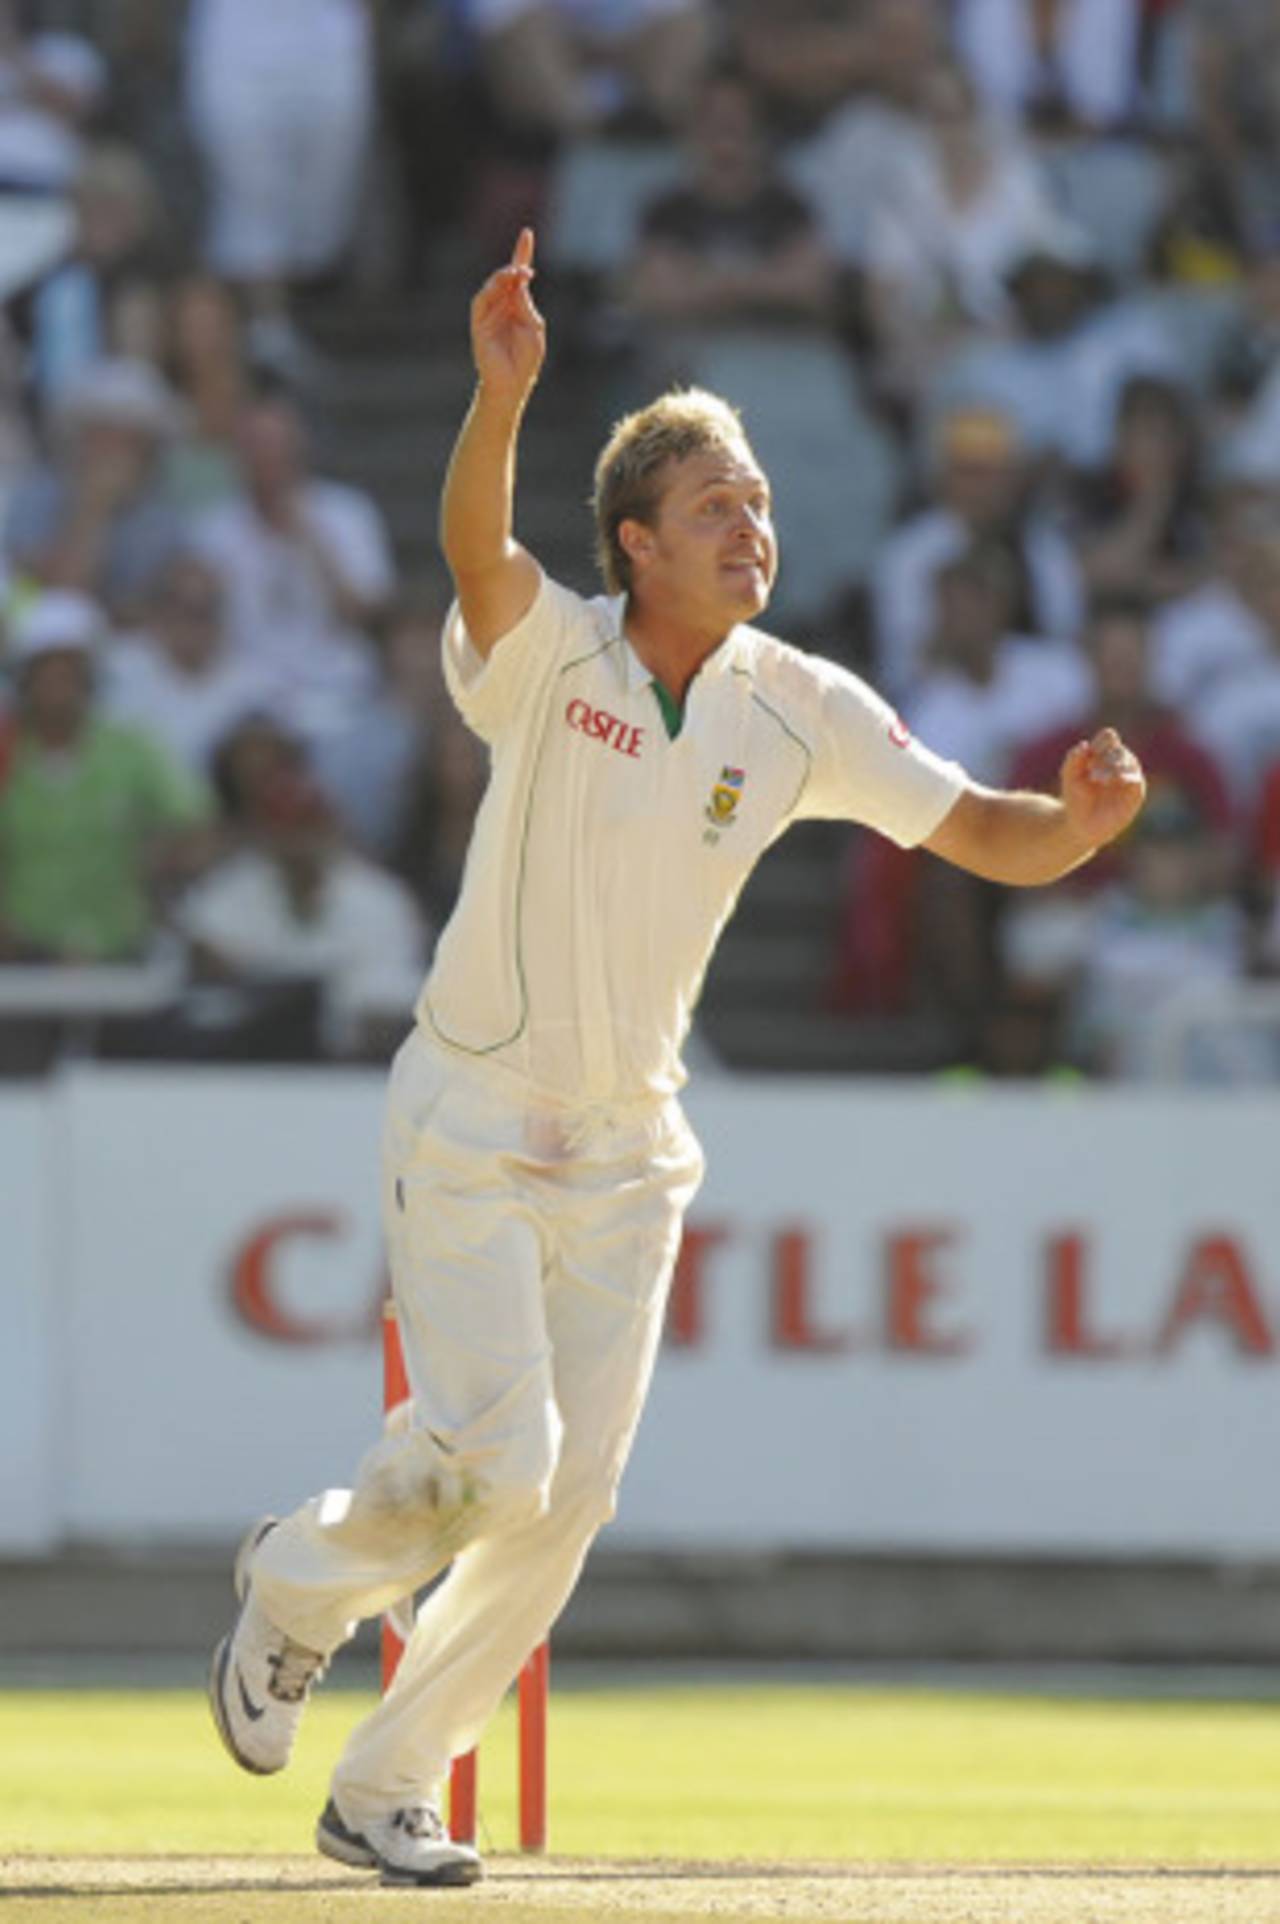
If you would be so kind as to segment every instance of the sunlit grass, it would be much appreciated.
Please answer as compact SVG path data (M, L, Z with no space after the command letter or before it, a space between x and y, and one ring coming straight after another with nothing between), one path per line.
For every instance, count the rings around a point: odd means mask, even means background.
M639 1690L561 1691L553 1697L550 1771L552 1847L558 1854L814 1860L1273 1862L1280 1858L1280 1708L1264 1705L1105 1701L828 1686L706 1684ZM0 1851L31 1853L290 1853L307 1850L331 1764L347 1731L372 1700L350 1691L320 1696L309 1711L294 1766L269 1781L243 1776L225 1757L197 1692L23 1691L0 1695ZM481 1773L483 1842L507 1850L515 1839L514 1713L509 1706L485 1746Z

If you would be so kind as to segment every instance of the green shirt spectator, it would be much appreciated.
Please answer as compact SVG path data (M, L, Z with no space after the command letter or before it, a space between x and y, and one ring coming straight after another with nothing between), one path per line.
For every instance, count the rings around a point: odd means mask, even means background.
M183 833L202 827L212 807L202 787L144 732L100 719L92 710L93 654L100 619L92 603L67 592L41 596L18 624L13 646L18 696L16 723L0 788L0 941L11 957L71 961L125 962L140 957L148 946L154 919L148 883L156 860L181 848Z

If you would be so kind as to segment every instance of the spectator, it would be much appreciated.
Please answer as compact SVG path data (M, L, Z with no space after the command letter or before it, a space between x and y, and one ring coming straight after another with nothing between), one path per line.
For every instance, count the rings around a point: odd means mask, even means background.
M1280 78L1280 15L1271 0L1191 0L1190 9L1196 35L1194 63L1199 144L1220 196L1233 208L1235 226L1250 247L1273 237L1280 220L1280 192L1277 188L1277 167L1280 163L1280 110L1277 105L1277 83Z
M955 63L938 61L916 82L926 137L903 160L893 184L870 213L866 257L873 324L883 381L891 393L915 395L940 350L978 328L1000 327L1008 316L1005 276L1031 236L1042 230L1053 214L1046 186L1033 157L1012 131L1003 131L982 116L970 80Z
M862 574L886 517L894 481L892 450L864 407L854 373L824 324L832 312L835 270L807 206L776 170L750 89L734 74L720 73L706 84L691 130L689 179L653 202L642 221L640 243L621 290L640 346L635 383L646 391L682 379L734 395L775 482L784 567L773 602L779 617L798 623L818 621L831 601Z
M1257 623L1262 645L1252 659L1241 662L1223 674L1198 698L1187 718L1197 737L1216 758L1226 773L1242 819L1253 820L1259 805L1263 781L1272 762L1280 755L1280 529L1275 529L1254 548L1247 580L1250 609Z
M880 48L887 63L900 43L893 16L920 12L915 0L879 0L873 20L856 0L798 0L781 10L774 0L729 0L724 10L729 53L759 98L770 136L777 141L807 140L856 91L877 89Z
M1213 505L1211 571L1198 588L1164 606L1154 617L1152 683L1161 699L1190 720L1217 687L1239 672L1267 660L1273 565L1271 556L1280 528L1280 505L1266 490L1228 476L1219 486Z
M1171 807L1181 819L1196 822L1207 888L1221 896L1238 886L1241 852L1233 807L1221 767L1155 693L1151 681L1151 640L1148 603L1120 596L1100 600L1092 611L1085 638L1093 679L1092 700L1078 714L1032 741L1015 761L1010 778L1013 785L1056 794L1062 758L1076 741L1108 725L1118 729L1140 757L1149 781L1149 807ZM1120 843L1036 898L1009 903L1000 928L1006 987L1014 1005L1059 1009L1095 936L1096 903L1101 893L1127 880L1125 847Z
M383 674L368 700L350 712L347 726L320 743L312 759L317 777L337 808L347 832L363 851L392 865L406 835L419 788L435 781L436 735L448 732L453 708L444 689L441 668L441 637L447 604L426 591L401 596L387 612L379 637ZM423 851L420 881L425 882L430 857Z
M93 604L80 595L56 590L34 601L15 626L10 656L14 681L14 732L0 789L0 951L9 958L61 962L126 962L143 958L157 928L156 886L191 873L207 855L208 799L203 789L145 733L104 718L95 700L95 660L103 640L101 617Z
M899 527L884 544L873 575L873 608L879 680L895 700L905 699L921 669L921 653L935 617L934 588L938 570L975 542L1002 545L1015 569L1016 600L1010 624L1019 634L1069 639L1077 633L1083 612L1078 564L1065 537L1036 506L1031 467L1014 421L995 409L959 406L941 419L935 436L935 499Z
M312 476L302 420L292 402L270 396L255 400L243 413L238 436L242 492L198 519L194 540L222 579L233 646L268 677L281 710L312 743L343 724L350 705L368 698L378 670L365 630L379 617L393 586L392 562L383 522L371 498L359 490Z
M1247 946L1245 919L1218 877L1211 836L1184 797L1170 795L1151 800L1126 841L1124 877L1102 895L1087 928L1069 1015L1077 1055L1098 1075L1143 1078L1158 1071L1157 1048L1161 1018L1191 989L1228 991L1244 974ZM1204 1039L1192 1055L1190 1067L1194 1080L1255 1075L1248 1047L1229 1030L1215 1041Z
M478 170L470 217L477 249L486 260L508 251L522 225L541 225L555 161L596 136L648 141L668 138L686 124L690 103L705 62L709 41L709 0L462 0L489 126L488 159Z
M24 36L18 31L12 0L0 3L0 184L6 187L49 192L68 192L80 169L85 135L106 94L106 65L91 43L77 34L48 32Z
M425 907L430 921L442 924L453 907L474 819L488 777L487 759L474 734L462 722L444 687L440 639L448 598L426 586L401 598L387 620L385 642L386 677L392 698L410 726L411 754L400 766L403 782L395 796L395 838L380 849Z
M1208 548L1199 429L1192 398L1174 382L1140 374L1126 383L1121 395L1112 450L1106 468L1080 479L1076 494L1083 575L1092 593L1146 594L1164 601L1189 592L1203 575Z
M937 578L936 623L924 656L923 671L903 709L910 729L940 754L961 762L975 780L991 786L1006 786L1016 755L1053 718L1075 717L1083 708L1087 689L1086 671L1074 645L1019 636L1011 627L1016 599L1016 575L1006 553L997 546L973 548L941 567Z
M873 216L897 194L900 181L926 163L927 135L921 123L921 88L947 50L937 0L865 0L855 6L817 4L797 15L763 1L745 9L752 31L741 36L740 60L768 109L789 54L801 54L801 73L811 73L811 87L799 90L792 111L779 114L786 170L810 200L829 245L843 266L860 270L865 262Z
M225 600L220 578L197 553L179 552L159 578L138 631L114 639L104 670L104 706L113 717L144 729L178 761L202 778L208 775L214 748L240 721L265 709L272 692L266 675L249 660L231 649L226 633Z
M988 107L1008 118L1026 118L1049 129L1071 126L1093 129L1121 127L1133 118L1140 101L1141 0L957 0L954 27L957 47Z
M342 256L354 226L371 122L373 70L372 19L366 0L192 0L186 38L186 94L191 125L207 171L211 209L206 253L213 270L242 289L249 313L249 348L256 362L281 374L306 377L314 371L314 358L295 330L289 311L289 290L296 283L331 271Z
M1088 702L1060 726L1038 733L1017 757L1009 778L1014 786L1056 794L1062 759L1075 742L1109 726L1120 732L1142 761L1152 795L1179 794L1217 846L1219 877L1229 880L1236 872L1235 818L1222 767L1196 740L1180 717L1159 698L1152 684L1152 644L1149 603L1133 596L1114 595L1100 598L1092 608L1083 641L1092 681ZM1116 849L1108 849L1060 886L1072 891L1091 890L1116 876Z
M671 132L685 125L708 47L708 22L701 0L551 0L468 0L467 15L479 39L482 69L499 119L511 131L547 143L548 148L593 132L622 115L638 118L652 130Z
M626 279L627 304L643 320L669 325L722 327L758 323L819 324L830 316L833 291L832 263L818 236L809 207L773 170L752 93L737 77L722 73L710 80L702 92L690 135L690 179L652 203L643 221L640 247Z
M832 991L834 1005L847 1012L929 1015L942 1021L950 1049L964 1057L979 1048L998 983L996 935L1002 904L988 884L871 836L856 836L849 850ZM903 712L912 731L943 755L962 755L974 779L1003 786L1019 751L1050 716L1076 713L1084 700L1085 674L1074 647L1064 642L1028 639L1009 630L1018 582L1006 551L997 544L979 544L946 563L938 572L935 625L917 683Z
M979 339L952 352L938 371L929 403L933 410L967 400L1006 410L1017 420L1029 450L1089 471L1105 462L1113 437L1117 404L1125 383L1140 372L1180 379L1185 360L1171 322L1143 298L1109 296L1090 243L1076 227L1059 220L1025 246L1007 275L1017 332L1013 339Z
M168 309L168 372L188 411L187 431L172 448L166 470L166 485L176 504L186 513L197 513L233 496L239 488L238 435L246 403L246 370L238 311L229 290L214 278L197 273L182 280L173 290Z
M1219 339L1211 378L1227 425L1247 434L1250 423L1261 423L1265 434L1274 408L1280 408L1280 392L1272 403L1268 391L1276 386L1271 379L1280 353L1280 228L1258 244L1247 259L1240 296ZM1268 448L1273 464L1278 460L1274 434Z
M223 830L234 846L248 846L265 804L264 798L280 780L308 772L306 745L282 721L265 711L247 716L231 728L214 749L210 767Z
M162 486L162 459L179 429L179 412L167 384L148 364L126 359L107 359L88 369L67 392L54 420L54 459L18 486L9 508L4 547L13 570L48 587L71 589L100 599L118 625L134 620L179 542L180 524Z
M343 846L335 814L317 783L299 766L278 769L252 801L247 844L213 871L185 898L180 920L199 973L235 983L317 982L323 999L322 1038L329 1054L352 1056L384 1051L391 1034L398 1043L409 1023L428 955L424 927L407 889L390 875Z
M98 362L109 356L145 361L159 357L163 308L159 204L152 182L136 152L122 144L104 144L88 150L74 185L76 236L73 254L35 290L30 303L33 384L42 410L51 411Z
M479 169L493 148L494 134L491 111L480 76L477 50L462 7L442 0L394 0L382 9L380 118L387 136L387 157L394 183L402 281L411 290L425 285L434 241L444 229L456 228L469 212Z
M1216 379L1216 395L1224 450L1223 465L1280 488L1280 223L1248 261L1242 301L1237 305L1229 326L1220 331L1212 374Z

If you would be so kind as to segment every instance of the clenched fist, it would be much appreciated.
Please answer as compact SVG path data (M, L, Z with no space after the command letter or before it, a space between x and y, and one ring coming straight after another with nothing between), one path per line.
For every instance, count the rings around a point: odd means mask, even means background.
M1113 728L1103 728L1089 740L1077 743L1064 758L1061 773L1061 798L1073 829L1088 846L1097 848L1115 839L1130 825L1142 807L1146 794L1146 780L1140 763Z

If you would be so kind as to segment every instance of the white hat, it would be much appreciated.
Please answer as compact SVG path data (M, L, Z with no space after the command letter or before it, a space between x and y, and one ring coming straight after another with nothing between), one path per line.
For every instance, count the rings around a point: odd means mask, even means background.
M119 357L102 359L91 365L69 386L59 405L59 418L66 425L77 426L89 422L106 422L135 427L165 440L177 433L180 426L180 408L172 389L150 364L142 360Z
M15 664L24 665L53 652L77 651L91 657L104 633L104 618L96 603L87 596L68 590L48 590L25 606L14 621L11 634L10 657Z
M34 34L26 42L23 49L26 65L39 76L89 107L97 104L106 92L108 75L106 62L91 42L78 34L56 31Z

